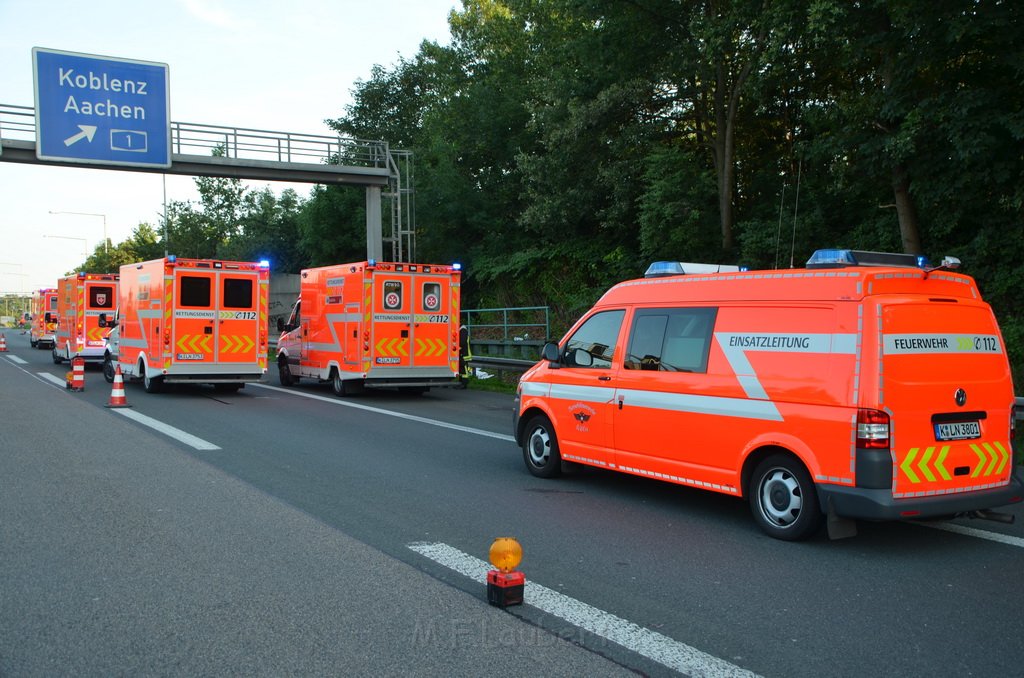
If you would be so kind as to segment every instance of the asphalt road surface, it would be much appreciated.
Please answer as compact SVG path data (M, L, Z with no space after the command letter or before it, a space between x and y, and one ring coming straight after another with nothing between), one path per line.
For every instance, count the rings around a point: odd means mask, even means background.
M796 544L772 540L755 527L745 502L707 492L591 469L548 481L529 476L510 434L512 397L508 395L440 389L418 397L380 390L341 400L316 383L281 390L275 378L227 396L201 386L148 395L135 383L125 387L131 409L106 409L111 390L96 367L86 371L86 391L73 394L62 387L66 366L52 365L49 352L30 349L27 336L7 330L8 351L0 360L0 675L344 675L607 675L627 673L726 676L1024 676L1024 524L1021 507L1005 509L1019 517L1014 526L988 522L861 524L857 538L831 542L824 537ZM487 605L482 573L491 541L498 536L514 536L523 544L527 604L502 610Z

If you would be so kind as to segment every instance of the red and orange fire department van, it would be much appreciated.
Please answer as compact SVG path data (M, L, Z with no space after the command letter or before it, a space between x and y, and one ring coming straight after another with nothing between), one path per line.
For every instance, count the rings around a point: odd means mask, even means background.
M330 381L337 396L355 392L364 387L392 386L421 393L433 386L455 385L459 369L460 266L377 262L373 260L302 270L300 295L287 322L279 322L278 362L281 385L290 386L302 378Z
M33 295L32 302L32 311L30 323L30 345L34 348L54 348L56 339L57 288L45 288L36 291ZM49 312L51 316L51 321L47 321L45 316Z
M117 356L111 356L126 377L142 379L147 392L158 392L165 383L210 383L223 390L234 390L261 378L267 367L269 276L269 264L215 260L183 259L170 257L121 266L120 296L115 335L109 338L108 345L117 346Z
M99 316L104 313L112 313L117 304L118 274L97 274L81 272L58 280L56 313L44 313L44 320L56 320L57 326L52 354L54 363L58 364L79 356L88 362L98 362L103 360L105 331L99 324Z
M888 520L963 515L1009 521L1012 516L989 509L1021 501L1024 491L1012 458L1014 396L1005 346L997 322L972 278L952 271L960 262L948 257L939 268L919 267L915 256L824 249L814 254L805 270L687 273L691 265L670 263L671 274L624 282L612 287L559 343L545 345L542 361L525 373L518 388L514 433L529 471L544 478L559 474L562 459L747 498L757 523L771 536L789 540L809 537L828 518L829 535L837 538L855 533L854 519Z

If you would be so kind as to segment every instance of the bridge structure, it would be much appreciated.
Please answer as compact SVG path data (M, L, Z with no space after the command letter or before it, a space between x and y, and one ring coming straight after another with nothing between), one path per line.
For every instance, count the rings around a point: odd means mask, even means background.
M48 160L37 157L37 125L35 108L0 103L0 162L29 163L39 165L225 178L363 187L366 193L367 258L403 262L415 260L414 191L412 184L412 153L408 151L390 148L387 142L334 136L306 134L170 121L171 164L167 167L108 166L70 160ZM389 213L387 221L382 218L385 204Z

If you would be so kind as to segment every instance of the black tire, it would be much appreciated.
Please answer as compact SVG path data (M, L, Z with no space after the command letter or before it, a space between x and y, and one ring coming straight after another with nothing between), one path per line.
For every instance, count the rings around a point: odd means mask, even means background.
M56 345L51 350L52 359L54 364L60 364L64 362L64 358L57 353Z
M532 417L527 424L522 448L524 461L530 473L535 476L543 478L552 478L561 474L561 459L556 434L550 421L546 416L539 414Z
M31 348L35 349L38 348L38 344L40 343L30 338L30 344Z
M343 397L347 395L347 391L345 385L345 381L341 379L340 373L337 369L333 369L331 375L331 386L334 394L339 397Z
M144 370L142 377L143 377L143 387L146 392L152 394L161 392L163 389L163 376L158 376L150 377L149 372Z
M287 359L283 358L278 361L279 375L279 382L282 387L290 387L295 385L298 383L298 379L292 374Z
M768 535L781 540L794 541L808 538L820 529L824 519L813 482L808 472L801 462L794 457L786 454L774 454L761 461L755 469L749 487L749 501L755 521Z
M105 380L109 383L113 383L115 378L115 367L109 353L105 354L102 369Z

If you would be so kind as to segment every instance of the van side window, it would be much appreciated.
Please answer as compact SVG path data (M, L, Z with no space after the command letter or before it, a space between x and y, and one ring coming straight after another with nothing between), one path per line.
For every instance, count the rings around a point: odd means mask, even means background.
M702 373L706 372L711 337L717 308L659 308L638 310L634 319L629 346L624 364L625 369Z
M583 323L566 343L564 361L567 367L589 367L607 370L611 364L619 332L625 312L621 310L598 312ZM590 356L576 354L579 349Z

